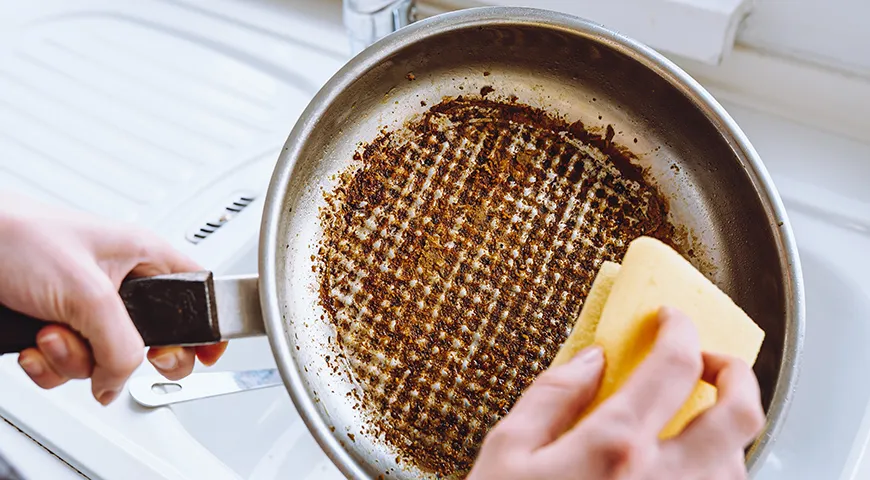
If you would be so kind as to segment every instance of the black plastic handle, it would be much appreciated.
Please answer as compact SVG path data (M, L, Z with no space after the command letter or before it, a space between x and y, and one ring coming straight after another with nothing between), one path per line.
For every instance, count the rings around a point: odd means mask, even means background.
M119 293L133 322L147 346L192 345L216 343L221 340L214 295L213 273L205 271L129 279L122 284ZM36 335L48 323L0 305L0 354L15 353L36 345Z

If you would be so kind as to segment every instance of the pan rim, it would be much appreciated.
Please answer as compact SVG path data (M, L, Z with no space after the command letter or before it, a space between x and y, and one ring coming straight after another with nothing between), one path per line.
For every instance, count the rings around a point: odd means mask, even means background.
M329 458L346 477L358 479L368 478L364 465L359 464L330 432L326 421L317 411L314 400L306 393L303 379L296 366L286 334L278 294L277 269L279 238L291 174L307 140L317 127L318 121L347 87L363 74L397 51L430 37L460 29L482 26L534 26L585 37L626 55L660 76L702 110L705 116L731 145L760 198L772 225L782 271L786 278L786 317L783 353L767 423L762 434L750 449L747 467L751 476L758 472L770 449L771 442L781 430L794 397L800 371L805 331L805 294L797 244L784 206L767 170L753 146L734 120L706 89L674 63L645 45L593 22L575 16L540 9L516 7L481 7L446 13L417 22L379 41L349 61L326 83L310 102L289 134L277 162L265 197L259 245L259 278L260 298L266 330L277 366L290 396L306 426Z

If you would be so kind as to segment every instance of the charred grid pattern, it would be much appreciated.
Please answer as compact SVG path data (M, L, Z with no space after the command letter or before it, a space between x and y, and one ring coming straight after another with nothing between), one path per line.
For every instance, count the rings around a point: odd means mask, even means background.
M532 380L546 368L571 330L599 266L605 260L619 261L632 238L649 234L670 241L664 202L620 149L611 144L612 129L603 138L588 134L579 124L568 125L522 104L459 98L432 107L422 118L395 132L385 132L357 153L355 170L343 173L337 188L326 195L328 207L320 211L324 231L317 264L321 302L338 333L338 341L352 376L364 392L360 407L371 420L372 435L382 436L402 453L402 458L440 476L468 471L486 433L509 409Z

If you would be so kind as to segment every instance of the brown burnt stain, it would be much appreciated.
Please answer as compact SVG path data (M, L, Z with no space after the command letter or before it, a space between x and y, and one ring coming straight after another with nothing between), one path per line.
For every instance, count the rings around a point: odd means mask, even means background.
M492 86L486 85L481 88L480 93L481 97L485 97L489 94L495 91L495 90Z
M416 78L414 74L410 72L406 75L407 80L410 81L414 81Z
M486 433L508 411L526 387L546 368L571 330L601 261L620 261L630 241L644 234L672 243L674 228L667 222L668 204L634 164L630 151L614 143L612 126L601 136L588 132L579 121L571 124L529 106L469 97L447 98L397 131L386 131L356 152L354 169L341 175L337 188L325 194L328 207L320 211L323 235L317 256L319 299L337 333L336 341L362 393L359 405L369 421L364 433L386 440L400 454L396 461L406 461L438 476L461 475L469 470Z
M577 121L569 126L570 132L576 138L589 145L596 147L610 159L625 177L636 182L645 182L643 173L641 168L634 163L635 157L630 150L620 145L616 144L612 141L615 133L612 125L608 124L606 128L604 136L597 135L587 130L581 121Z

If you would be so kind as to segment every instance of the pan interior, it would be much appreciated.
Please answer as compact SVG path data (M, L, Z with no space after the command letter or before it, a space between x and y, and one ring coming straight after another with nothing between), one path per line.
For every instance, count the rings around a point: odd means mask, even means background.
M335 187L340 173L353 166L353 155L361 142L371 142L383 128L393 129L447 97L467 96L492 88L491 98L516 96L517 101L602 132L610 125L614 132L613 142L628 148L669 203L669 221L679 229L680 249L763 328L767 335L756 366L766 409L771 402L783 354L788 291L777 248L779 240L765 198L756 190L758 179L745 168L745 155L711 113L695 105L680 88L650 69L647 62L617 43L586 32L529 21L492 21L439 32L420 28L406 36L400 47L377 62L357 63L343 74L356 78L328 100L322 115L293 130L297 138L281 222L276 271L278 298L294 364L320 417L358 466L372 477L418 478L421 472L395 462L396 452L361 430L362 418L353 386L348 380L334 340L336 333L318 300L315 262L321 230L317 211L326 204L322 193Z

